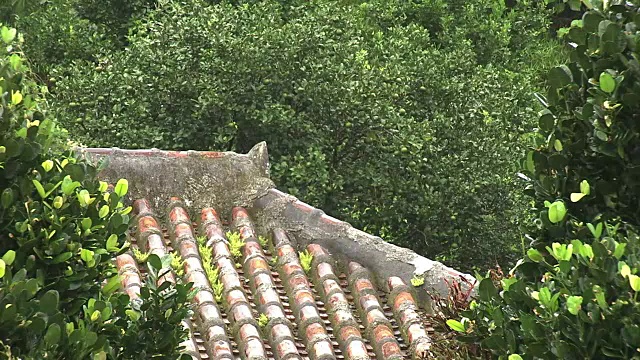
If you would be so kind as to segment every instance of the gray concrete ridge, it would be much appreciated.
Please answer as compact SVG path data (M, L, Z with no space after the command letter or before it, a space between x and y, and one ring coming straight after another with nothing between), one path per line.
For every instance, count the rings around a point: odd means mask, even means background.
M246 207L254 220L258 233L267 234L276 227L286 230L300 250L309 243L316 243L328 249L344 265L349 260L358 262L371 270L375 274L378 286L382 289L387 288L386 278L397 275L409 284L414 275L422 275L426 281L421 290L416 292L422 305L429 310L429 298L426 291L433 291L442 296L447 296L447 287L444 279L453 280L464 278L473 283L473 277L421 256L410 250L385 242L380 238L355 229L349 224L326 215L320 210L276 189L269 176L269 164L266 143L257 144L247 155L230 152L163 151L155 149L147 150L129 150L97 148L82 148L76 150L93 160L105 159L109 162L99 177L113 184L120 178L129 179L129 200L145 198L158 209L167 207L170 197L180 197L192 209L198 210L205 207L214 207L222 217L229 217L234 206Z

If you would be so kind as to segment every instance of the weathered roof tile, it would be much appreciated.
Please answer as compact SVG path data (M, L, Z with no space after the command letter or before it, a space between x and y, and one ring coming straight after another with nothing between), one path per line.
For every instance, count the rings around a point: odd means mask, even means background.
M191 330L191 336L184 344L189 354L198 359L248 359L252 360L275 359L279 360L308 359L327 360L331 359L360 360L370 359L397 360L410 356L415 359L428 351L431 344L411 288L398 278L388 278L389 293L379 292L368 269L354 262L347 263L345 274L328 250L313 242L305 248L312 256L309 274L302 267L298 251L284 230L274 228L267 243L259 236L247 211L240 207L234 208L229 229L237 231L242 241L241 256L233 258L225 232L225 226L213 208L201 209L198 228L194 229L188 212L180 200L173 198L166 219L167 229L163 229L147 201L141 199L133 204L137 215L134 246L140 246L141 250L162 256L168 253L167 244L181 255L184 274L182 281L191 282L198 291L193 299L195 324L186 319L183 325ZM123 287L132 298L138 297L142 280L135 259L127 252L116 258ZM169 273L159 281L176 281L175 274ZM215 276L216 284L210 283L209 276ZM206 271L205 262L213 267ZM395 337L398 328L402 337ZM207 259L202 257L206 248Z

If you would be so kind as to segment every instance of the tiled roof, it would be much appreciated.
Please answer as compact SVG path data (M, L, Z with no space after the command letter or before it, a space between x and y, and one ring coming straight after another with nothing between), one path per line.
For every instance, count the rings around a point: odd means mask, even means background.
M391 276L385 279L386 289L378 289L374 274L356 262L340 259L316 242L300 246L286 229L261 227L262 232L258 233L247 210L241 207L233 208L229 223L223 223L214 208L187 208L181 199L171 198L167 211L153 209L149 201L143 199L134 201L135 221L131 230L132 248L162 256L172 251L178 252L183 261L184 275L181 281L192 282L198 291L193 300L194 316L183 323L190 330L190 339L183 344L195 359L354 359L423 359L429 353L431 328L423 311L417 305L414 289L399 277ZM125 253L118 257L117 262L124 290L133 298L138 297L144 273L132 253ZM244 243L239 257L234 258L226 231L237 232ZM214 285L210 283L205 263L217 269L217 278L222 287L217 300ZM305 272L300 256L302 251L313 256L309 269ZM177 275L170 272L159 281L176 281Z

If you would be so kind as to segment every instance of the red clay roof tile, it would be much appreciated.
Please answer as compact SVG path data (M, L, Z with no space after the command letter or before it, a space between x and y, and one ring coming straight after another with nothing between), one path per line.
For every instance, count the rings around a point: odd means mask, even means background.
M144 200L134 202L137 230L134 245L160 256L167 254L166 243L177 250L183 260L184 282L191 282L198 291L193 299L195 323L185 322L192 335L184 344L194 358L211 359L236 359L238 355L244 359L260 360L267 359L287 360L294 359L398 360L409 357L416 359L428 351L431 344L416 305L412 289L398 278L388 278L389 295L377 290L367 269L354 262L347 263L345 275L328 250L313 242L305 248L313 255L310 273L306 273L300 262L298 251L284 230L273 229L267 245L260 239L247 210L240 207L233 208L230 230L236 230L244 242L240 257L234 259L229 248L225 227L213 208L201 209L198 228L194 230L189 214L179 199L172 199L167 217L168 231L164 231L148 202ZM117 261L123 287L132 298L138 297L142 280L135 260L129 253L118 256ZM211 284L204 266L205 262L217 269L216 284ZM202 259L201 246L210 250L211 258ZM176 281L175 274L169 273L160 281ZM192 334L201 334L198 344ZM171 234L172 242L168 242L166 233ZM396 329L400 330L402 337L396 337ZM340 222L328 216L326 221ZM387 317L384 313L393 313L394 317ZM212 285L222 286L218 291Z

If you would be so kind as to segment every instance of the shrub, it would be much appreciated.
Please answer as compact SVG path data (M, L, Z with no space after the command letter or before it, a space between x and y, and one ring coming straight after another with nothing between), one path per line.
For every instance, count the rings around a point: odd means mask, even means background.
M532 247L508 277L496 284L488 277L479 283L479 300L473 303L460 324L463 340L477 342L497 356L518 355L525 359L543 358L584 359L636 359L640 343L640 303L637 296L640 291L640 240L638 236L640 188L639 166L640 70L638 51L640 44L640 20L638 3L617 1L610 2L584 1L590 8L580 21L574 22L566 36L573 46L569 64L553 68L549 74L549 93L542 100L546 107L540 114L535 149L530 152L524 162L525 173L531 180L526 192L534 197L535 228L531 229Z
M446 13L436 28L425 27L432 22L423 16L441 16L443 2L429 1L423 7L383 1L359 5L322 2L284 5L271 0L236 6L195 1L186 5L170 2L151 12L132 30L127 50L113 53L99 70L94 63L79 63L65 76L67 69L56 71L60 80L55 91L57 114L64 126L75 129L75 138L89 146L151 147L181 149L227 149L246 152L258 141L267 140L273 161L273 178L280 187L317 207L398 244L465 269L509 262L520 243L514 241L524 205L510 194L515 187L515 154L521 146L519 135L529 131L534 110L531 94L522 84L537 83L537 66L525 68L517 60L510 64L516 72L502 65L479 65L474 45L461 34L454 40L450 19L459 13ZM523 31L522 42L542 43L542 39ZM523 54L523 64L539 52L531 47ZM499 21L520 23L523 13ZM394 20L394 14L413 13L404 20ZM544 49L553 62L549 42ZM488 34L494 30L489 23L483 31Z
M30 62L32 70L38 74L41 78L47 80L51 90L55 88L55 77L50 76L53 68L63 71L67 71L69 65L76 61L90 61L98 67L104 54L117 47L116 40L107 29L106 24L94 23L79 16L77 9L78 3L84 2L72 0L57 0L44 3L31 11L30 15L19 17L16 22L16 26L24 33L25 41L23 45L23 50Z
M142 289L142 304L130 304L128 295L117 293L120 281L114 262L115 255L127 250L126 236L131 208L123 205L122 200L127 191L127 180L120 180L112 193L107 190L108 184L95 179L99 168L85 160L53 151L62 146L55 123L44 114L44 94L34 81L19 47L22 38L14 29L0 25L0 175L0 310L0 358L42 359L47 358L111 358L136 359L142 354L174 359L179 356L179 342L186 336L179 322L188 314L189 284L167 285L156 290L153 283ZM165 331L165 342L157 344L149 340L139 341L138 334L146 328Z

